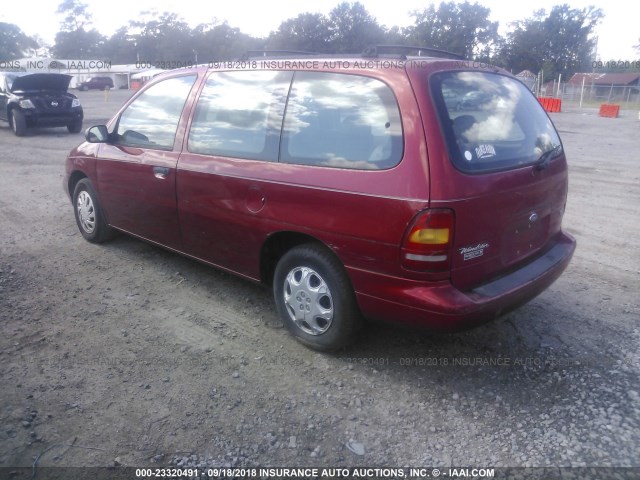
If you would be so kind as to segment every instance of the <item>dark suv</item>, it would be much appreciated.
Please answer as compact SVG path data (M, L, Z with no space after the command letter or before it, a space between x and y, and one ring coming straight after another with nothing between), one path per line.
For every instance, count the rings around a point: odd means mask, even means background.
M361 57L304 57L281 59L265 57L171 71L156 77L123 106L109 123L88 129L86 141L68 155L64 187L71 200L80 232L89 242L103 242L118 230L272 287L277 310L290 331L305 344L320 350L336 349L353 340L365 318L376 318L443 330L457 330L492 320L527 302L551 285L569 265L576 241L561 229L568 187L566 160L558 132L532 92L508 71L452 58L381 56L374 51ZM470 110L454 108L472 92L480 92Z
M77 88L81 91L86 91L92 89L104 90L107 89L113 89L114 85L113 81L110 77L106 77L92 77L85 81L80 83Z
M83 110L77 97L67 91L72 76L52 73L37 73L33 74L0 72L0 119L8 122L16 136L25 136L28 127L53 127L66 126L70 133L77 133L82 130L83 116Z

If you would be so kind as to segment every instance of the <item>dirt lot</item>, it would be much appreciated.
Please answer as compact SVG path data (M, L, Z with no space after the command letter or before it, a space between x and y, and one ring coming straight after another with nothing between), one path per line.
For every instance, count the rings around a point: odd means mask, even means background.
M529 304L494 323L462 334L436 336L382 325L370 326L355 346L337 355L316 354L292 340L278 322L269 290L125 236L102 246L88 244L80 235L62 185L64 156L83 138L61 129L40 130L16 139L5 123L0 126L0 468L6 475L14 467L30 467L39 454L38 466L198 466L517 466L640 466L640 143L638 111L626 111L620 119L599 118L593 110L552 114L564 141L570 165L570 193L564 225L580 242L571 267L550 289ZM117 90L106 103L101 92L80 92L86 115L85 125L106 121L129 94Z

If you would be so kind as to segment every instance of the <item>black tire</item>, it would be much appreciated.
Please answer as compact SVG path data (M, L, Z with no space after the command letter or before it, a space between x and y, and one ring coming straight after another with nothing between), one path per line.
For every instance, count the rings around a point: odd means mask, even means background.
M342 264L329 249L320 245L310 243L295 247L282 256L276 267L273 282L274 298L278 312L287 328L299 341L316 350L323 351L334 351L344 347L352 342L362 325L362 318L358 308L353 289ZM307 313L296 316L296 312L303 312ZM298 280L300 289L296 288Z
M94 189L90 180L85 178L77 182L74 190L73 199L73 205L76 222L81 233L86 240L92 243L102 243L111 239L114 235L114 230L106 223Z
M67 125L67 130L68 128L69 133L77 133L81 132L83 123L81 122L83 121L77 121L75 122Z
M11 126L13 131L15 135L21 137L25 135L27 130L26 120L24 115L21 111L14 107L11 112Z

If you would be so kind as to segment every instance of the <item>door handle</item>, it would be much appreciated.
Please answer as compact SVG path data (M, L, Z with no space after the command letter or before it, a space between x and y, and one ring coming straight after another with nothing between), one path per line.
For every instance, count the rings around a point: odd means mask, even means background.
M165 179L170 172L170 170L168 167L154 166L153 169L154 176L159 179Z

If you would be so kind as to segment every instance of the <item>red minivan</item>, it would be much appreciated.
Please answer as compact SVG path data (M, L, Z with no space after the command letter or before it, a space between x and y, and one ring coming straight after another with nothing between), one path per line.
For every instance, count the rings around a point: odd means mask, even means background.
M303 56L293 59L267 57L171 71L154 79L126 103L109 123L88 129L85 141L67 157L64 187L71 199L80 231L89 242L104 242L118 230L272 287L277 310L291 333L306 345L319 350L336 350L351 342L366 319L374 318L448 331L469 327L495 318L534 298L555 281L569 264L576 242L560 228L567 198L567 165L560 138L548 116L527 87L507 72L494 66L447 58L370 55L365 57L324 58Z

